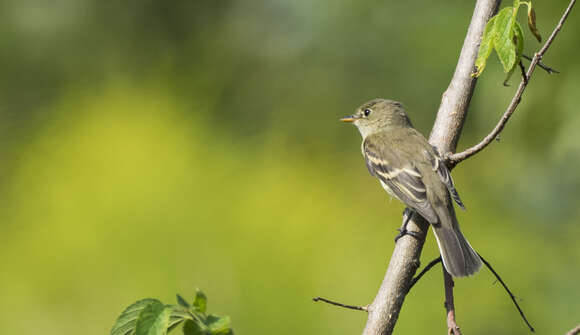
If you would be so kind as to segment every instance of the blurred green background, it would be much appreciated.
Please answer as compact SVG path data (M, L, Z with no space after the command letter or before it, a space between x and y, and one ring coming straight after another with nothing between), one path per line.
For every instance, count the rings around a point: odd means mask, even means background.
M473 9L474 1L429 2L425 1L279 1L183 0L177 1L17 0L0 2L0 141L0 324L4 334L107 334L120 311L139 298L155 297L171 303L177 291L190 299L197 286L208 294L210 312L230 315L237 334L357 334L362 330L367 315L310 301L317 295L352 304L370 304L379 286L390 257L403 206L389 199L377 182L368 175L360 152L360 134L336 120L375 96L403 100L418 130L428 134L443 92L449 83ZM458 216L471 244L491 261L517 296L539 334L562 334L580 321L580 243L580 178L579 47L580 12L574 11L544 61L563 73L553 76L537 70L519 109L497 142L453 171L455 182L468 209ZM508 297L486 269L479 276L456 281L456 302L459 323L466 334L528 333ZM508 88L494 55L475 91L459 149L474 144L494 126L513 94L518 76ZM403 334L446 332L440 266L417 285L406 300L396 331ZM568 1L535 1L539 30L547 37ZM424 264L437 256L436 242L429 235L423 256ZM526 52L531 55L539 46L528 32Z

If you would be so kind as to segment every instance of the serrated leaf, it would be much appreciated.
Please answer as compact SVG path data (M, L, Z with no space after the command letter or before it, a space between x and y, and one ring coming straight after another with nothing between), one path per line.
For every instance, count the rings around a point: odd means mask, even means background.
M186 320L183 327L183 331L184 335L205 335L205 333L197 323L191 320Z
M229 316L225 316L221 317L216 315L209 315L206 320L206 324L212 335L225 335L233 333L230 326L231 321Z
M166 306L158 301L149 305L141 311L137 320L135 335L163 335L167 334L167 329L169 326L170 317L172 310L171 306Z
M535 36L539 43L543 40L542 39L541 35L536 26L536 17L535 10L532 5L531 0L530 0L528 4L528 26L533 35Z
M508 73L512 70L516 63L516 47L513 41L514 34L515 12L516 12L513 7L506 7L498 13L494 26L495 33L494 36L494 47L496 51L504 69L504 72Z
M182 297L178 294L176 294L176 296L178 304L186 308L190 308L190 304Z
M204 313L206 312L207 306L207 298L206 296L201 290L197 289L195 298L193 304L194 309L199 312Z
M123 335L134 334L137 320L141 312L148 306L154 303L161 303L157 300L148 298L137 301L125 309L117 319L111 330L110 335Z
M475 62L476 72L471 75L477 77L482 73L486 65L487 60L493 49L493 45L494 35L495 31L494 30L495 21L496 17L494 16L487 22L482 38L479 49L477 58Z

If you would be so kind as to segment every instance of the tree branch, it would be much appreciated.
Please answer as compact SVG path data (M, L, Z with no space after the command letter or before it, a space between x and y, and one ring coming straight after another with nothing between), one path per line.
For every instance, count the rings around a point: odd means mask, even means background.
M451 83L443 95L442 102L437 114L436 120L430 136L430 143L438 147L441 153L450 152L455 150L465 119L469 103L477 80L471 76L483 32L486 24L489 19L497 10L501 0L478 0L476 5ZM407 292L414 275L420 264L420 256L429 224L419 215L414 215L408 224L408 229L421 233L421 238L405 236L396 243L392 256L383 281L375 299L368 307L368 318L363 334L368 335L387 335L392 333Z
M544 62L539 61L538 64L539 67L543 69L549 74L560 73L559 71L550 67L543 63ZM532 61L532 57L530 57L524 54L522 54L522 57L527 60L530 61Z
M580 325L577 326L569 331L569 332L566 333L566 335L575 335L580 334Z
M314 302L322 301L329 304L341 307L348 309L364 311L367 311L367 307L365 306L348 305L333 301L321 297L312 298Z
M526 324L530 330L531 332L535 332L535 330L526 317L516 300L516 299L515 295L511 292L505 283L499 275L493 268L490 263L485 260L480 254L478 254L481 259L486 266L493 274L503 287L506 292L507 292L515 306L520 314L521 317Z
M451 276L444 267L442 267L444 280L445 292L445 299L444 306L447 312L447 319L448 335L462 335L461 331L456 322L455 318L455 314L454 299L453 292L454 282Z
M421 279L424 274L428 272L431 268L440 262L442 262L442 258L440 256L429 263L417 276L413 278L409 286L409 292L413 286Z
M490 144L502 131L510 117L512 116L520 102L523 93L528 84L533 72L561 29L571 10L575 4L576 0L571 0L563 15L554 30L544 45L533 57L525 75L522 79L518 88L507 109L494 129L478 144L460 153L453 154L448 156L448 163L450 166L454 166L458 163L474 155L482 150Z

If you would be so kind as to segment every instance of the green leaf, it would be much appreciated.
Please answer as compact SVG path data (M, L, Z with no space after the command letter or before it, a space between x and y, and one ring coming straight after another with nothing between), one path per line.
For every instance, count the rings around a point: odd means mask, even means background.
M183 309L183 307L178 305L166 305L166 308L170 308L172 310L171 311L170 317L167 329L168 328L167 332L169 333L170 331L174 329L182 322L187 319L191 319L192 317L189 311Z
M507 74L505 79L503 83L504 86L509 86L508 82L512 75L516 67L517 62L519 62L522 54L523 52L523 47L524 43L523 38L523 31L521 26L516 20L514 27L514 42L516 46L516 63L512 68Z
M542 39L541 35L536 26L536 17L535 10L532 6L531 0L527 3L528 9L528 26L533 35L535 36L539 43L543 40Z
M224 335L233 334L231 327L230 328L231 321L229 316L225 316L221 317L213 314L207 317L206 322L209 330L212 335Z
M516 45L517 55L517 57L518 61L523 53L524 41L524 39L523 30L520 24L516 20L514 28L514 32L515 36L514 37Z
M184 335L204 335L206 334L202 329L199 324L191 320L186 320L183 327L183 331Z
M178 294L176 294L177 301L179 305L186 308L190 308L190 306L188 302L182 297Z
M495 32L494 37L494 47L506 73L510 72L516 64L516 47L513 41L514 33L515 15L517 11L512 7L506 7L499 12L496 19L494 27Z
M167 328L167 333L171 332L174 329L178 326L179 326L180 323L184 321L184 319L182 318L177 318L171 317Z
M138 301L126 308L117 319L111 330L110 335L123 335L134 334L137 321L140 313L147 307L152 304L157 303L161 303L155 299L146 298Z
M493 49L493 43L495 30L494 29L495 21L496 17L494 15L487 23L483 34L481 43L479 49L477 58L475 62L476 70L471 76L478 77L482 73L486 65L486 62Z
M188 319L192 319L192 317L190 313L190 311L186 310L181 306L175 305L166 305L167 308L168 306L171 310L171 318Z
M141 311L137 320L135 335L165 335L169 326L170 317L172 310L171 306L166 306L158 301L149 305Z
M201 313L205 313L207 308L207 298L206 296L201 290L197 289L195 298L193 304L194 310L199 312Z

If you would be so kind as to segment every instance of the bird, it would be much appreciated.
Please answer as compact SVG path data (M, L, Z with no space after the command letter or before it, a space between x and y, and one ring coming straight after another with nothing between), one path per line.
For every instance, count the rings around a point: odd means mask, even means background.
M453 182L449 171L436 147L432 146L422 134L414 128L403 105L397 101L385 99L374 99L359 106L353 115L341 118L342 122L352 123L357 127L363 139L361 148L368 170L372 176L377 178L388 194L402 202L407 206L404 213L403 226L396 240L405 234L416 236L416 232L408 232L405 227L413 213L420 215L432 226L445 269L454 277L464 277L473 275L481 269L482 261L478 254L471 246L461 231L455 213L453 201L461 208L465 209Z

